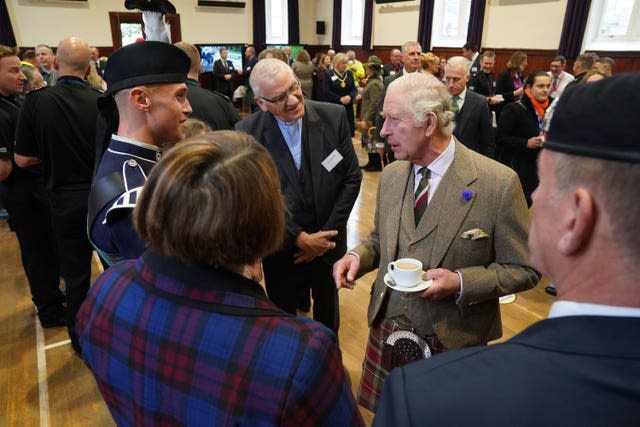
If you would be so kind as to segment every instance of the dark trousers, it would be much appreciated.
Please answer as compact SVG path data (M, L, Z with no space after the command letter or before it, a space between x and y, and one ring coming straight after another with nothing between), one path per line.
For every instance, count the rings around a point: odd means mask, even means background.
M21 259L32 297L40 316L47 316L59 310L65 297L59 290L59 270L57 253L51 223L49 200L38 177L20 176L19 179L14 179L7 187L5 202L10 216L10 226L15 231L20 247Z
M53 228L59 256L60 272L66 284L68 305L68 316L67 323L70 337L73 343L77 345L77 338L75 332L75 316L86 296L90 285L92 248L87 235L87 220L88 190L80 190L78 191L57 191L51 192L51 207Z
M307 263L293 264L293 258L278 255L274 257L268 257L263 262L263 267L267 292L270 299L283 310L295 315L299 299L299 294L298 290L302 287L311 287L313 302L313 318L333 330L337 334L339 326L339 314L338 293L332 275L332 266L318 257Z

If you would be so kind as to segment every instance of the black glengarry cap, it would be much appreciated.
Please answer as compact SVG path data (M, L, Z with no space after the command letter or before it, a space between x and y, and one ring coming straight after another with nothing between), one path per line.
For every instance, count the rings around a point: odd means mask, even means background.
M189 57L180 49L170 44L156 41L146 41L128 45L118 49L109 56L104 73L104 79L107 84L107 89L104 94L105 97L123 89L142 85L164 83L184 83L187 79L190 63Z
M593 83L577 84L564 92L547 111L545 119L547 123L547 134L542 148L581 156L632 163L640 163L640 115L638 111L640 104L640 73L631 73L618 75Z

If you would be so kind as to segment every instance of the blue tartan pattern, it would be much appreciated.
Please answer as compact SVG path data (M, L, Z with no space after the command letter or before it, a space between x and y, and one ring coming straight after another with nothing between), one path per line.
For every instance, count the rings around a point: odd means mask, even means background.
M84 361L93 372L100 390L116 423L121 426L136 425L238 425L261 426L284 425L298 426L311 425L344 426L363 425L343 367L335 336L329 329L311 319L290 317L273 305L258 284L239 275L206 267L186 267L148 250L142 257L117 264L101 275L90 291L77 317L77 328ZM255 315L230 315L189 305L189 301L199 304L211 303L248 310L263 310Z

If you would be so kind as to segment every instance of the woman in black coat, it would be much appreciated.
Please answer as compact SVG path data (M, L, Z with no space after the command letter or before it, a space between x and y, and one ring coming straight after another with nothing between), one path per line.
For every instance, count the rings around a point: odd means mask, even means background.
M529 74L521 101L511 103L504 107L498 124L497 135L497 141L503 148L503 162L517 172L524 191L528 206L531 206L531 195L537 186L538 182L536 166L542 140L541 136L544 113L552 101L549 96L551 83L551 77L542 71Z
M504 100L501 104L497 104L495 109L496 113L496 118L499 119L502 109L508 104L520 100L522 96L525 83L525 71L528 64L527 60L527 56L524 52L517 51L510 58L505 69L497 76L496 81L495 92L496 96L501 96Z
M354 77L351 71L347 69L347 56L343 53L337 53L333 60L333 69L325 71L325 77L323 86L325 101L342 105L345 107L352 138L355 133L355 127L353 103L355 102L357 94Z

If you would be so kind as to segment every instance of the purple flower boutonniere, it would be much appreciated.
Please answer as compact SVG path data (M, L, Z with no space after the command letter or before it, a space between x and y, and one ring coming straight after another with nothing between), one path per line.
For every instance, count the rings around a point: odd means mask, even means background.
M466 202L470 201L474 196L474 194L471 190L467 189L464 189L461 194L463 200Z

